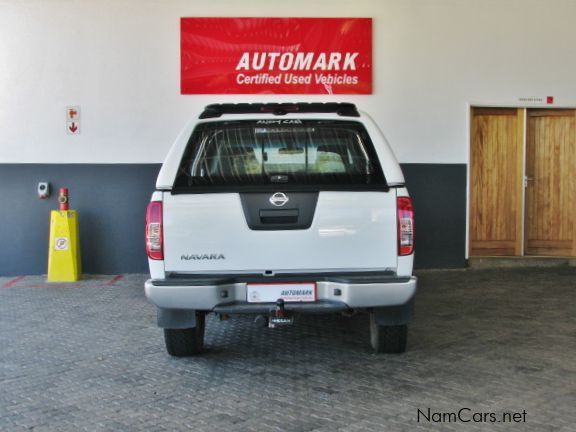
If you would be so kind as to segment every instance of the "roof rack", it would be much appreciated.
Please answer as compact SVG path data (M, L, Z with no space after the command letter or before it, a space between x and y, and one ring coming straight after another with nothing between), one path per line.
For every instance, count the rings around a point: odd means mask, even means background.
M360 117L359 113L356 107L353 103L243 103L231 104L213 104L207 105L201 114L198 119L217 118L225 114L249 114L268 113L279 116L291 113L335 113L340 116L355 117Z

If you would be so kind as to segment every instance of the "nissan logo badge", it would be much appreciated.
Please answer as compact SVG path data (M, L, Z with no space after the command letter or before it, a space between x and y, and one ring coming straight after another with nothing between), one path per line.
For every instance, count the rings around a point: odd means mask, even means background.
M284 206L289 200L289 198L284 193L280 192L276 192L269 198L269 202L273 205L279 207Z

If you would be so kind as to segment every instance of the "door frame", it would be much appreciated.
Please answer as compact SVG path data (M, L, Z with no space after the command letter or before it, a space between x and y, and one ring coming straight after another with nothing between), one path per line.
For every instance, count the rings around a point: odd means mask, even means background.
M523 122L517 126L522 128L522 154L521 181L525 182L526 168L527 123L528 119L527 110L532 109L572 109L576 110L576 105L571 105L567 106L563 105L523 104L510 104L479 102L467 102L466 107L466 205L465 236L465 258L467 261L470 257L470 230L471 172L472 123L473 111L474 108L502 108L519 109L523 110ZM518 229L521 229L521 243L520 248L521 254L515 256L525 256L525 223L526 217L525 213L526 195L526 188L522 187L521 209L522 221Z

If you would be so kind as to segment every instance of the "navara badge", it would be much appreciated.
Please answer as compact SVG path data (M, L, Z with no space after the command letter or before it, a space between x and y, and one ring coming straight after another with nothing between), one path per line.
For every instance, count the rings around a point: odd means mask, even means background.
M284 193L280 192L276 192L269 198L269 202L273 205L279 207L284 206L289 200L289 198Z

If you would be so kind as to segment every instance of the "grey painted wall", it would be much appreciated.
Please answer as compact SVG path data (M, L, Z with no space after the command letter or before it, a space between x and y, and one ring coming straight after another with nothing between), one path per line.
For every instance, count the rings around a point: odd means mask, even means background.
M83 272L96 274L144 273L148 271L144 247L144 221L146 205L151 195L160 164L2 164L0 168L0 233L2 240L0 251L0 276L46 274L50 210L57 209L57 192L60 187L69 187L71 208L79 210L80 236ZM464 267L466 180L466 166L462 164L403 164L410 193L415 200L417 245L416 264L418 268ZM37 198L36 188L38 181L50 181L52 188L52 198L42 201Z
M99 165L29 164L0 165L0 194L3 202L0 208L0 225L3 246L0 250L0 275L43 274L47 272L47 256L49 229L49 211L58 208L57 195L59 187L68 187L70 191L70 207L79 211L80 236L83 271L87 273L115 274L147 271L143 236L146 205L154 188L155 181L160 165L156 164ZM37 198L36 186L39 181L50 181L52 188L52 197L44 201Z
M414 201L415 211L416 245L415 268L453 268L466 266L465 254L466 222L466 164L402 164L408 189Z

